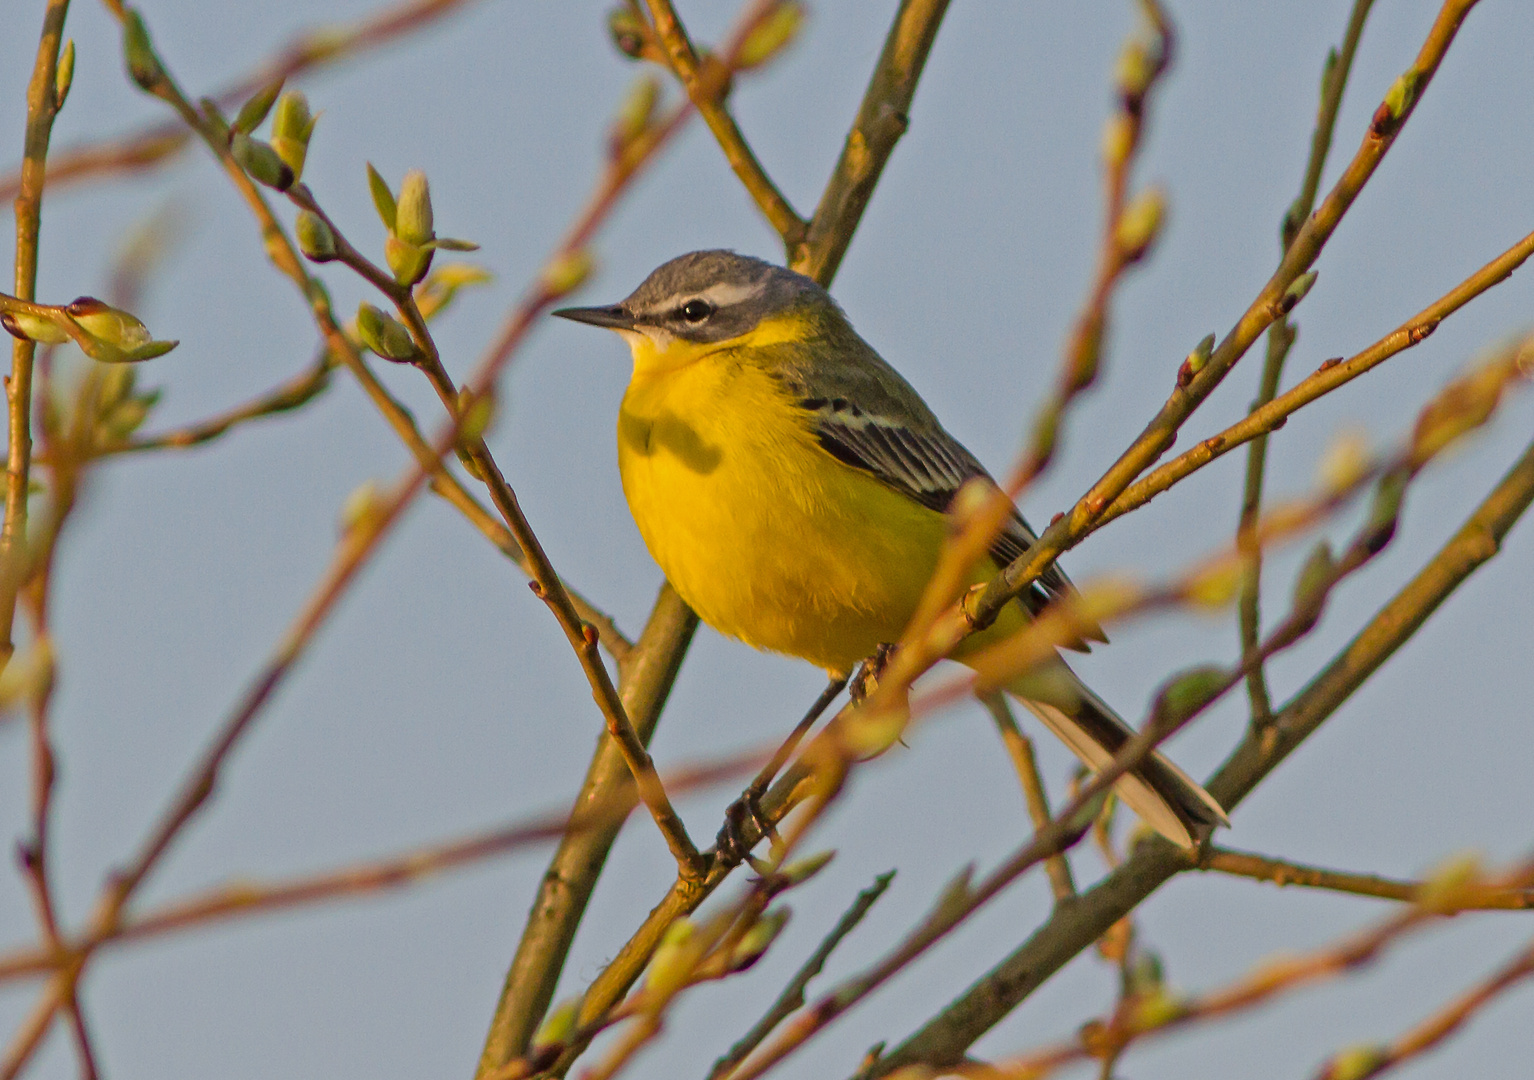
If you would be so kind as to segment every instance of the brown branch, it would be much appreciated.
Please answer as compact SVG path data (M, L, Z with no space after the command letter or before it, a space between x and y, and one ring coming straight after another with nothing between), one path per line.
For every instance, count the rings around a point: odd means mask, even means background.
M1300 225L1311 213L1330 146L1339 108L1365 21L1374 0L1355 0L1340 51L1329 53L1321 91L1321 99L1301 191L1285 215L1281 231L1282 245L1286 251L1297 235ZM1257 397L1249 411L1255 411L1270 402L1277 392L1283 365L1298 333L1286 315L1282 315L1269 327L1267 351ZM1260 636L1261 551L1251 549L1238 606L1241 645L1245 655L1256 649ZM1268 441L1265 434L1250 443L1237 536L1246 536L1260 513ZM1263 665L1253 665L1247 679L1252 724L1260 729L1270 724L1272 708Z
M1318 727L1391 656L1465 579L1497 553L1502 539L1534 500L1534 446L1533 442L1458 531L1311 683L1277 713L1268 739L1249 734L1206 787L1223 805L1231 809ZM1140 845L1125 863L1064 911L1058 911L1022 944L946 1008L869 1070L869 1075L882 1075L911 1062L947 1066L961 1061L968 1047L1058 970L1171 877L1190 867L1183 855L1167 843L1154 841Z
M1204 440L1130 485L1102 514L1093 527L1098 528L1139 507L1215 459L1264 433L1280 429L1291 414L1426 339L1442 321L1508 277L1534 253L1534 233L1530 233L1433 303L1363 351L1346 359L1329 360L1290 389L1216 435Z
M757 0L740 20L742 30L734 35L734 43L722 59L708 55L700 59L670 0L645 0L671 68L681 82L693 104L717 140L735 174L791 253L803 238L807 225L766 173L725 104L733 72L739 67L741 47L754 29L778 9L781 0Z
M467 0L408 0L344 27L328 24L300 34L245 75L210 96L222 107L231 109L277 79L288 79L379 49L466 6ZM123 136L67 146L52 155L48 180L55 189L105 175L139 171L168 163L189 145L191 134L182 123L172 121L147 125ZM10 198L20 189L20 171L0 178L0 198Z
M54 119L61 104L57 99L56 74L69 0L48 0L34 67L27 91L27 117L20 179L15 197L16 242L14 296L23 301L35 301L42 200L47 177L47 158ZM33 368L36 344L22 337L12 341L12 367L6 383L8 418L7 468L4 523L0 527L0 561L16 563L26 545L32 442ZM0 669L14 652L13 628L18 581L0 587Z
M1091 532L1108 506L1171 445L1183 423L1219 384L1255 340L1276 318L1290 310L1298 300L1289 290L1312 265L1410 117L1462 23L1478 0L1446 0L1413 63L1377 110L1357 152L1321 205L1305 222L1278 268L1245 312L1196 372L1186 366L1172 394L1137 439L1075 505L1053 522L1027 554L1014 561L975 600L947 617L944 636L957 641L972 627L989 625L1004 605L1035 580L1059 556Z
M1020 782L1030 819L1035 830L1046 828L1052 817L1031 740L1022 732L1005 698L997 693L983 698L982 702L992 715ZM1046 859L1045 865L1056 904L1075 897L1075 887L1069 864L1064 854L1055 854Z
M1421 894L1423 883L1327 869L1270 858L1252 853L1214 847L1202 857L1198 869L1215 871L1279 885L1319 889L1404 902L1414 902ZM1482 895L1462 910L1521 910L1534 908L1534 891L1524 889Z

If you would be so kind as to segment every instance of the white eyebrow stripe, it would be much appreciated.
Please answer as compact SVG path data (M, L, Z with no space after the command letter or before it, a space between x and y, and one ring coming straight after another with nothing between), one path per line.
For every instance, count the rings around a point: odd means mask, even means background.
M729 307L759 297L765 291L766 281L758 281L751 284L717 283L698 295L712 304L716 309Z

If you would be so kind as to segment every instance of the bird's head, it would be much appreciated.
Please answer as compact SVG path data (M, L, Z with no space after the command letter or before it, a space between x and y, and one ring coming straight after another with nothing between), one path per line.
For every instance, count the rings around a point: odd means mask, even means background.
M811 279L766 261L724 250L704 250L683 255L656 268L634 292L616 305L559 309L551 314L617 331L629 341L637 363L658 362L667 366L721 347L752 346L807 337L827 318L840 318L840 313L830 295Z

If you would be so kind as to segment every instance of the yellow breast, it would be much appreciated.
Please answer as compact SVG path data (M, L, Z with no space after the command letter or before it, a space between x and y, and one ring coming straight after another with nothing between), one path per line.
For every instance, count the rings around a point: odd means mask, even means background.
M741 352L726 349L687 358L658 356L643 343L636 347L636 369L620 410L618 429L619 468L629 506L650 552L677 590L707 624L755 646L805 658L834 673L843 673L902 631L935 564L944 531L943 517L830 456L815 440L804 413L769 372L741 361Z

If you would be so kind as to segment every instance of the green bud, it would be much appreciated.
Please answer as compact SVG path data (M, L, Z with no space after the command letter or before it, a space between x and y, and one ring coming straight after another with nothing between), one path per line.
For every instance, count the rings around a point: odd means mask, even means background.
M229 142L231 131L230 124L223 114L216 101L208 97L201 97L198 103L213 137L217 141L222 141L225 145Z
M1280 312L1286 314L1294 309L1298 304L1308 293L1313 286L1318 276L1318 271L1312 270L1299 276L1286 288L1279 301Z
M402 324L373 305L364 302L359 305L357 317L358 334L363 344L380 357L395 362L411 362L418 358L420 354L407 328Z
M1433 868L1416 892L1413 899L1417 905L1427 911L1445 915L1455 913L1476 902L1484 871L1482 856L1476 851L1463 851L1450 856Z
M396 201L386 182L371 163L367 163L367 174L370 192L376 209L385 227L391 234L395 231L397 210Z
M645 983L645 990L662 1001L668 999L686 985L702 955L701 943L694 924L684 916L668 926L649 966Z
M1344 492L1364 478L1371 466L1368 434L1358 429L1345 429L1332 440L1323 455L1318 467L1318 477L1323 487L1332 492Z
M762 915L738 940L729 957L728 968L730 972L742 971L752 966L763 956L789 920L791 913L787 906L777 908Z
M1135 998L1129 1022L1131 1029L1137 1033L1160 1028L1185 1014L1187 1010L1187 1003L1162 987L1157 988Z
M621 103L613 121L611 136L613 155L620 155L636 140L642 137L649 129L652 123L656 106L660 96L661 84L653 75L645 74L635 81Z
M276 152L270 144L250 137L236 130L231 135L229 144L231 156L251 178L264 185L279 191L288 191L295 179L294 171Z
M1501 357L1483 364L1453 381L1422 409L1414 426L1410 454L1412 468L1419 468L1463 436L1486 423L1495 411L1509 382L1520 373L1515 358Z
M1411 475L1409 469L1397 468L1387 472L1380 478L1368 514L1363 535L1365 544L1370 552L1379 552L1394 535L1406 488Z
M594 267L594 260L588 249L581 248L560 253L545 268L542 276L545 289L552 298L561 297L578 288L587 278Z
M805 14L802 6L796 3L786 2L778 5L747 34L736 55L736 67L741 70L747 70L758 66L770 60L792 43L801 28Z
M461 416L459 431L459 445L473 444L483 437L494 417L496 403L493 395L488 394L476 396L466 387L459 392L458 405Z
M444 311L453 300L460 289L488 282L493 279L493 275L485 269L465 263L449 263L437 267L415 289L415 298L423 318L430 319Z
M306 257L315 262L320 263L331 261L338 257L334 233L322 217L304 209L297 216L295 223L295 233L298 247Z
M1181 387L1186 387L1198 373L1206 367L1214 348L1216 336L1212 333L1205 336L1188 355L1178 371L1177 384Z
M425 244L435 238L433 215L427 178L421 170L409 170L403 178L397 202L394 235L406 243L418 246Z
M377 520L383 508L383 500L378 485L374 480L368 479L351 492L343 502L338 521L339 531L344 535L360 527L365 527Z
M535 1051L548 1047L563 1046L576 1030L578 1021L581 1001L579 997L572 997L558 1003L548 1013L531 1042L531 1049Z
M1400 120L1413 105L1421 87L1422 80L1420 74L1414 70L1403 74L1394 82L1385 97L1383 103L1389 113L1392 120Z
M296 177L302 175L309 143L318 115L311 115L307 100L300 91L291 90L284 93L277 101L272 133L272 146L285 163L292 169Z
M434 252L434 248L425 248L407 242L392 234L385 240L385 260L396 280L403 285L413 285L423 279L429 270Z
M0 711L19 705L39 702L52 686L55 666L54 653L49 637L43 636L22 653L12 657L0 674Z
M21 312L7 312L0 316L0 326L15 338L46 344L58 344L70 340L68 332L55 321L42 316Z
M154 395L141 398L130 398L121 402L101 417L100 426L111 442L123 442L138 429L147 417L158 396Z
M619 6L611 11L608 16L608 29L615 47L622 53L632 59L640 59L643 55L645 43L649 34L649 28L642 18L627 6Z
M828 850L798 860L781 868L776 876L786 880L786 887L793 887L803 883L820 872L835 856L835 850Z
M1330 546L1326 540L1321 540L1314 547L1304 563L1296 580L1293 592L1293 607L1298 612L1314 612L1318 614L1336 577L1336 564Z
M1157 64L1146 41L1137 36L1127 41L1121 51L1115 66L1114 79L1119 94L1126 99L1139 99L1144 97L1157 73Z
M278 78L260 89L242 105L232 125L234 129L249 135L265 120L283 86L284 79Z
M97 392L97 407L103 414L130 396L136 382L137 373L134 365L110 365L102 369Z
M56 66L53 107L55 114L62 108L70 90L75 69L76 51L74 41L70 39L65 42Z
M1151 188L1134 197L1123 211L1115 229L1115 242L1125 262L1135 262L1144 256L1159 234L1165 218L1166 198L1164 191L1159 188Z
M145 23L137 9L128 9L123 22L123 51L128 73L133 82L146 91L152 93L169 80L164 68L154 50Z
M143 323L131 314L114 308L95 298L86 296L75 299L65 310L79 328L88 336L114 349L127 353L150 342L151 334Z
M1211 664L1189 669L1172 677L1157 696L1154 712L1157 722L1179 722L1191 716L1219 695L1230 683L1229 673L1222 668Z
M1320 1075L1326 1080L1360 1080L1374 1073L1388 1058L1388 1052L1385 1047L1369 1044L1361 1044L1339 1051L1327 1064Z
M1137 951L1127 973L1130 984L1135 993L1143 994L1165 986L1165 976L1163 964L1158 954L1150 950Z

